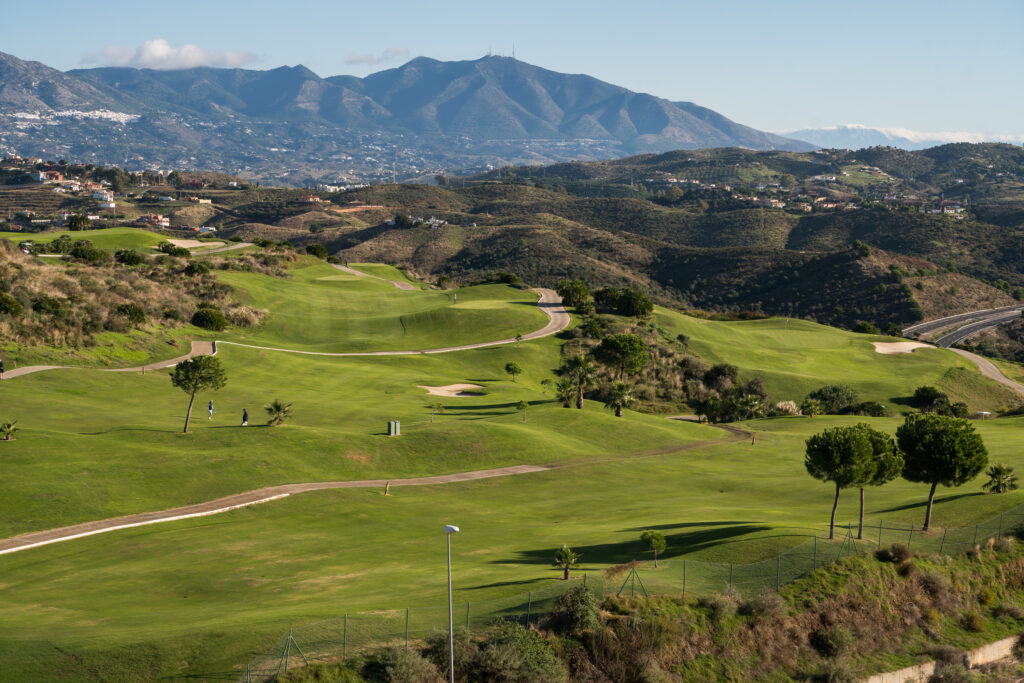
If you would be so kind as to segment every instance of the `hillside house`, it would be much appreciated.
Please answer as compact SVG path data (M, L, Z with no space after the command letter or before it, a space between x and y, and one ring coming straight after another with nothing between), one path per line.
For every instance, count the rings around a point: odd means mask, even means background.
M100 209L112 209L116 208L116 203L113 201L105 201L100 203Z
M106 190L101 189L93 192L91 198L100 200L102 202L112 202L114 198L113 192Z
M170 219L160 214L151 214L143 214L138 220L138 223L149 226L161 228L170 228Z
M298 201L301 203L319 204L325 202L320 197L313 195L305 195L300 197Z

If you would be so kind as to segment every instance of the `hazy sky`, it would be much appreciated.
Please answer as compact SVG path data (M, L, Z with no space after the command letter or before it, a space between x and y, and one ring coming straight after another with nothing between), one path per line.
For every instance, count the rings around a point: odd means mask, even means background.
M273 2L262 0L158 3L0 0L0 51L62 69L119 64L169 68L202 64L259 68L303 64L323 76L342 74L366 75L420 55L445 60L476 59L491 50L523 60L555 71L586 73L606 81L673 100L690 100L759 129L784 130L849 123L932 131L967 131L991 134L1024 134L1024 0L835 0L756 2L649 0L645 3L545 0L402 2L389 1Z

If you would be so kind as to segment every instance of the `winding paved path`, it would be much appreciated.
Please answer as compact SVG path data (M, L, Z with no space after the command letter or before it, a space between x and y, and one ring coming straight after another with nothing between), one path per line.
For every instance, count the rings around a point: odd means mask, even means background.
M431 349L363 352L324 352L304 351L284 348L253 345L232 342L218 341L217 344L227 344L257 349L320 356L343 357L392 356L434 354L469 350L518 342L516 338L505 338L500 340ZM571 317L562 304L559 296L552 290L544 288L535 288L530 290L541 294L537 305L550 319L545 327L523 335L521 340L525 341L550 336L567 328L571 321Z
M954 348L947 349L972 361L983 375L1023 395L1024 395L1024 386L1008 378L992 363L987 359L966 350Z
M9 380L24 375L47 370L64 369L91 369L106 372L137 372L149 370L157 370L175 366L178 363L198 355L216 355L215 342L193 341L189 353L172 359L151 363L146 365L126 368L92 368L81 366L43 365L29 366L7 369L2 380Z
M355 357L420 355L446 353L508 344L518 342L514 337L493 341L432 349L366 352L319 352L253 345L227 341L205 342L193 342L190 353L172 359L135 367L111 369L99 369L106 372L134 372L167 368L198 355L211 355L216 353L216 345L230 345L265 350L317 356L338 357ZM539 288L531 290L541 294L537 306L550 317L548 324L544 327L521 336L523 341L546 337L566 329L571 321L571 317L562 304L556 292L550 289ZM20 376L42 371L58 369L91 369L77 366L38 365L6 370L3 380L13 379Z

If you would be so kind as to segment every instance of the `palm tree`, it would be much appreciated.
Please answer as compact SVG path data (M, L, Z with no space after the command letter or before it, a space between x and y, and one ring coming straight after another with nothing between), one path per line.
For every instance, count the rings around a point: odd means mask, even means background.
M7 422L0 424L0 435L2 435L2 440L9 441L14 439L14 435L19 429L16 427L17 421L12 422Z
M264 406L264 408L268 414L269 418L268 423L269 426L278 426L282 424L291 417L292 411L292 403L286 403L276 398L273 402Z
M1013 468L1003 464L993 464L985 474L989 477L989 481L983 485L983 489L991 493L1002 493L1013 490L1018 489L1017 477L1014 473Z
M605 407L614 411L616 417L622 417L622 412L624 408L629 408L636 400L631 387L626 382L615 382L609 389L607 397L605 401Z
M589 357L579 354L569 359L565 367L569 376L576 387L577 392L576 399L576 405L577 409L583 409L583 398L585 391L591 387L597 375L597 369L595 364Z
M763 406L760 397L753 394L747 394L740 399L738 403L738 407L743 419L749 419L763 416Z
M555 552L553 565L564 570L564 580L569 580L570 576L570 570L577 568L580 555L567 546L567 544L563 544L561 548Z
M555 394L562 403L562 408L569 408L576 396L576 386L571 377L561 377L555 387Z

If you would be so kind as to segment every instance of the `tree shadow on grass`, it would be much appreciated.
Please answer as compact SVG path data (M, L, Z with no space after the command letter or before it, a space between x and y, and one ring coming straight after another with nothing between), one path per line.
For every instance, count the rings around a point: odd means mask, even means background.
M679 523L674 523L627 528L621 531L636 532L641 532L647 530L662 530L692 527L706 527L736 525L745 525L756 524L756 522L748 521L721 521L719 522L701 522Z
M894 512L927 507L927 495L923 493L921 499L916 502L888 508L876 511L879 513ZM933 502L936 504L955 501L959 499L987 495L983 492L973 492L967 493L948 495L940 497L937 495Z
M738 541L743 536L770 530L771 526L751 524L739 524L728 528L722 527L669 534L665 536L667 547L666 551L659 555L659 559L667 559L704 550L726 543ZM637 537L624 542L583 546L569 545L581 556L581 560L587 564L608 565L622 564L640 558L644 558L648 552L646 547ZM551 565L555 548L551 546L546 548L521 551L513 558L492 561L495 564L538 564Z

